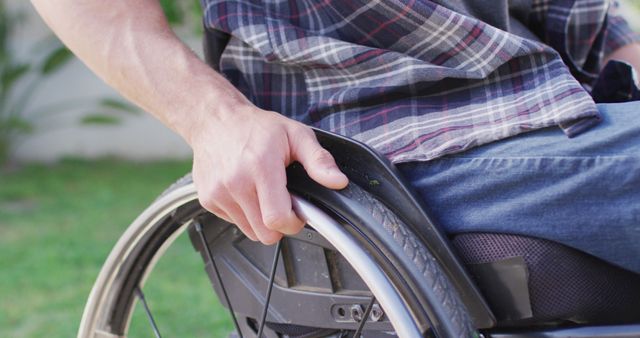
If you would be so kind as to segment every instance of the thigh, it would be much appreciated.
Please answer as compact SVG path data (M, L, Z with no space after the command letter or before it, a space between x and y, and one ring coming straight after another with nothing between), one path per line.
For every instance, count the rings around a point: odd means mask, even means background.
M631 103L598 105L603 117L602 123L577 137L569 139L557 128L546 128L476 148L466 152L428 162L400 163L399 167L425 201L433 218L449 233L472 232L494 232L526 235L550 239L585 251L628 269L640 272L640 101Z

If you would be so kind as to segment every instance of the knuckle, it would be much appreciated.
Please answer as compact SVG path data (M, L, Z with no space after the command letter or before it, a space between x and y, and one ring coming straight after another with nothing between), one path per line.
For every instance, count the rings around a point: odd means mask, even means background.
M246 179L256 179L256 177L261 177L268 176L268 172L265 168L271 167L273 165L267 164L265 156L260 157L254 156L245 163L247 167L246 174L240 176Z
M252 151L245 151L241 156L241 162L238 167L237 170L242 170L243 167L254 165L258 163L258 159L259 155L256 152Z
M247 185L247 181L246 176L242 170L236 170L225 176L222 180L222 184L226 189L231 190L239 190Z
M304 125L300 124L295 124L289 131L289 136L292 142L297 145L302 145L309 141L309 139L313 139L315 142L315 134L312 129Z
M315 140L315 134L312 129L304 125L298 125L296 132L301 136L299 137L312 138Z
M211 212L215 213L219 210L217 205L216 200L208 195L206 195L199 198L199 200L200 204L207 210Z
M274 146L277 142L271 137L264 140L260 144L255 144L243 150L239 163L240 168L247 168L247 163L254 164L259 164L269 159L269 155L272 151Z
M243 161L244 162L248 162L249 164L258 165L259 165L265 162L268 158L267 154L267 150L263 151L253 151L249 152L244 156Z
M331 162L333 161L333 157L330 152L325 149L321 147L317 147L314 151L312 156L315 161L324 162Z
M236 223L236 225L241 232L248 238L253 241L256 241L257 239L252 229L249 225L242 223Z
M285 214L280 212L270 212L272 213L268 213L263 216L263 222L268 229L273 230L277 230L285 226L286 226L286 224L287 218Z
M214 213L219 213L221 209L220 208L220 203L224 198L225 194L225 190L222 186L218 185L214 185L201 194L199 194L199 202L205 209Z

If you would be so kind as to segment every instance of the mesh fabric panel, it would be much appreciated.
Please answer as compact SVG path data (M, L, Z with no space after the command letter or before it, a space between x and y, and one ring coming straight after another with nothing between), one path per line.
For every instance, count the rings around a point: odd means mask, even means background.
M513 257L523 257L529 272L529 279L528 283L533 317L520 322L526 324L568 320L580 323L609 324L640 321L640 276L631 272L611 265L597 258L557 243L541 239L515 235L484 233L468 233L455 236L452 241L464 264L473 264L494 262ZM498 300L487 299L490 305ZM513 325L519 323L506 323L501 324Z

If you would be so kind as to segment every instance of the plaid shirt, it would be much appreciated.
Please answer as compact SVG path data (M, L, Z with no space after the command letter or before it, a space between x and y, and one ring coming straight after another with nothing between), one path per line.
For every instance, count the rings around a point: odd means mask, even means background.
M560 125L570 137L597 123L599 117L594 101L586 90L596 81L604 53L638 39L618 16L608 15L609 2L605 0L533 0L527 26L544 42L524 38L491 26L475 18L463 15L428 0L270 0L203 0L206 27L231 33L232 37L223 54L220 66L227 78L259 107L279 112L299 121L363 141L395 162L427 160L539 128Z

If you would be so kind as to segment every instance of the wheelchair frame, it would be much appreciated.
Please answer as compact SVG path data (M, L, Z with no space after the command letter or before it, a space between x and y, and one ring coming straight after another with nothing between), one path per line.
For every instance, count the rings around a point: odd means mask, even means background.
M442 269L451 280L452 286L467 309L475 327L481 331L481 337L509 338L540 337L566 338L571 337L640 337L640 325L588 326L569 328L553 328L537 330L514 330L494 329L495 323L491 311L452 251L446 239L436 226L429 220L418 202L389 163L369 149L355 141L317 130L318 141L332 153L338 164L351 180L373 195L384 200L394 212L401 212L400 217L422 237L426 234L418 231L431 231L431 242L425 242ZM103 325L127 326L132 299L125 298L124 303L118 302L108 311L114 324L104 322L104 309L98 309L100 303L119 293L131 294L138 292L155 260L156 251L162 252L176 235L187 226L179 220L191 219L203 210L196 200L195 189L192 184L181 188L178 198L171 201L171 205L163 209L151 208L144 212L125 233L112 252L95 284L86 307L78 337L111 337L111 334L98 335L95 327ZM357 203L346 198L338 192L320 186L307 177L301 166L288 167L289 188L293 193L319 200L339 214L349 214L349 205ZM319 225L317 215L310 216L317 209L297 197L295 204L298 212L307 219L316 220L311 222L319 232L325 234L343 231L329 220ZM387 313L389 308L398 308L398 298L391 295L387 298L378 296L390 292L388 284L372 290ZM416 327L401 318L391 318L397 323L405 323L396 328L401 337L417 337ZM358 266L367 266L366 270L357 271L363 277L375 272L370 260L360 254L360 262L351 262ZM429 298L429 290L413 294L424 298L416 301L432 311L436 300ZM133 262L123 260L123 252L143 250ZM447 326L447 323L437 321L437 317L429 316L431 327ZM346 252L355 245L335 242L335 246ZM381 233L374 237L379 240L390 239L387 233ZM408 282L418 288L427 284L414 280ZM390 243L385 249L394 248ZM366 231L376 231L375 227Z

